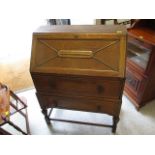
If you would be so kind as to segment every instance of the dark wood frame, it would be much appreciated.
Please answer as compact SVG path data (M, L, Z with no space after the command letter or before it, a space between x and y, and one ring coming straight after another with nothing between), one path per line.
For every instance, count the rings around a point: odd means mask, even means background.
M39 30L33 33L32 51L31 60L30 71L36 90L36 94L41 108L47 122L54 121L59 121L82 124L91 125L96 125L110 127L112 128L112 132L115 132L119 117L121 106L122 100L122 96L124 85L125 72L126 48L126 28L123 26L111 26L111 28L105 26L99 25L90 25L92 26L84 25L74 25L69 26L52 26L48 30L46 26ZM111 64L107 65L110 68L108 72L104 67L100 70L97 65L92 67L88 65L79 67L78 68L73 65L71 68L59 66L55 65L49 66L44 65L44 51L49 50L53 52L53 48L56 55L51 58L48 57L48 62L53 62L55 58L63 56L58 49L62 49L65 54L66 48L67 47L71 49L79 49L83 51L84 54L85 50L82 50L83 44L85 44L87 48L86 49L90 46L88 52L92 47L92 51L94 51L94 46L91 45L95 45L96 50L111 48L112 53L109 57L105 55L105 60L109 62L107 59L111 58ZM52 108L56 108L71 110L83 111L90 112L107 114L113 117L113 124L111 125L100 124L70 120L59 119L50 117L52 112ZM68 60L69 58L72 63L73 59L73 51L69 49ZM100 61L93 55L90 57L103 65L105 62ZM106 40L110 43L106 46L102 47L101 42ZM74 48L70 46L69 42L74 43L76 42L76 46L73 44ZM74 57L77 53L81 56L81 52L74 51ZM44 40L48 39L48 41L53 40L51 45ZM56 43L56 47L52 45L59 40L59 44ZM50 112L46 113L48 108L51 108ZM87 82L87 87L83 87L86 82ZM64 66L68 64L68 62L64 62ZM39 46L43 47L41 51ZM62 44L64 46L65 42L65 47L61 47ZM118 62L114 63L116 59ZM117 56L115 51L118 52ZM90 52L86 55L89 56ZM85 54L81 57L84 58ZM40 59L37 59L39 55ZM80 64L80 60L78 63ZM39 62L42 61L43 63Z
M117 117L113 116L113 123L112 125L106 124L102 124L90 122L77 121L73 120L63 119L55 118L51 117L51 116L53 109L54 108L50 108L49 114L47 110L48 109L43 109L42 112L44 114L46 122L47 122L49 125L51 121L59 121L61 122L72 123L86 125L97 126L101 127L105 127L112 128L112 132L114 133L116 132L117 124L119 120L119 117Z
M148 63L146 69L144 69L141 67L136 63L135 63L128 58L127 59L127 66L126 73L127 79L125 85L125 89L124 94L130 99L137 109L138 110L143 106L153 99L155 98L155 67L154 69L155 63L155 40L153 36L155 35L155 20L149 20L146 19L142 20L132 20L132 25L128 30L128 37L133 40L136 40L137 47L142 45L147 46L148 49L150 49L150 55ZM129 80L134 81L132 82L137 81L137 87L135 86L133 87ZM129 79L128 75L130 74L130 79Z

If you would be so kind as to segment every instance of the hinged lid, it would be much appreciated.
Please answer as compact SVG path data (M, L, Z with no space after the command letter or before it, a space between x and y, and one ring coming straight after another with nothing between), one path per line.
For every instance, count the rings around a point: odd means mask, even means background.
M71 75L84 75L97 76L124 77L125 65L126 41L126 31L125 27L121 26L110 26L96 25L78 26L65 25L61 26L48 26L39 28L36 32L33 33L32 55L31 58L31 72L40 73L70 74Z

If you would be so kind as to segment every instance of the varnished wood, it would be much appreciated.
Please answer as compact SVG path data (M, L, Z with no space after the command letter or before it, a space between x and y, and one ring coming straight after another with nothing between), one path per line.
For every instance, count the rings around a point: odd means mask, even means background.
M93 52L92 51L88 51L74 50L60 50L58 51L58 55L59 57L68 58L92 58L93 56Z
M99 35L95 37L99 38L99 36L104 34L105 37L115 34L116 31L122 31L125 35L126 33L126 28L123 26L117 26L119 25L112 26L94 25L58 25L54 26L55 25L51 26L42 26L37 29L33 34L35 35L42 36L46 35L46 36L50 34L54 34L54 36L56 35L58 36L56 37L61 37L63 33L64 36L62 37L66 38L68 36L72 36L72 38L75 37L75 34L78 33L78 39L80 35L84 36L89 39L94 37L94 33L95 35ZM85 36L88 35L90 34L93 36ZM58 33L60 35L57 35ZM114 37L116 37L115 35Z
M92 98L82 96L68 97L70 96L60 95L51 95L46 93L46 94L41 93L37 93L37 96L40 103L41 108L43 109L50 108L50 107L54 108L58 107L62 109L68 109L72 110L85 111L101 113L106 113L110 115L114 115L117 116L120 111L121 103L121 101L119 100L111 100L94 98L90 97ZM46 113L44 109L44 114Z
M33 75L34 83L38 91L47 91L50 93L55 93L62 94L60 93L66 94L70 93L70 96L74 95L77 96L77 95L82 93L83 96L89 96L102 97L118 99L121 94L121 87L123 82L120 80L113 79L109 80L110 79L96 78L94 77L89 79L84 76L76 77L73 78L69 77L68 78L63 76L60 77L56 76L42 75L38 74L40 75Z
M114 127L112 125L102 124L96 123L92 123L79 121L71 120L67 120L54 118L50 118L51 121L58 121L72 123L81 124L94 126L105 127L111 127L109 128Z
M119 117L115 117L114 115L113 120L113 125L112 132L115 133L116 132L117 124L119 120Z
M155 66L155 24L154 20L138 20L137 22L133 23L133 25L128 31L128 41L129 43L133 43L138 47L143 47L150 51L150 55L146 68L142 68L139 64L132 61L128 58L127 61L127 71L126 69L127 78L125 86L125 93L128 97L133 103L136 107L138 109L145 105L148 102L155 98Z
M101 26L63 26L41 27L38 31L33 33L33 38L31 62L30 70L34 84L37 90L36 94L44 114L47 121L49 121L49 117L47 113L47 108L58 108L92 112L101 113L105 113L118 118L120 113L122 98L122 94L124 86L125 72L126 48L126 31L124 27L120 26L115 26L109 27L99 25ZM117 124L115 120L114 125L115 129L112 131L115 132Z
M30 67L31 72L54 73L58 74L91 75L93 76L124 77L125 63L125 54L124 50L126 47L126 41L125 43L126 38L125 29L121 26L113 26L109 28L108 26L102 26L55 26L50 28L44 27L38 30L39 32L35 32L33 36L33 40L32 51L33 51L31 59L31 69ZM68 59L70 58L63 59L58 56L58 51L61 50L79 50L83 51L88 50L92 50L94 56L90 59ZM122 32L122 34L117 33L118 30ZM38 57L35 56L37 53ZM41 30L44 32L40 32ZM69 38L67 37L69 34ZM81 37L82 34L82 39Z

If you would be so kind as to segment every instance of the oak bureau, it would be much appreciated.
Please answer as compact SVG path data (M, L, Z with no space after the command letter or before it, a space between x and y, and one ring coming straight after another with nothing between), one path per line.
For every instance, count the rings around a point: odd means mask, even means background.
M36 90L36 94L41 108L46 120L65 121L94 125L98 125L108 127L112 127L112 132L116 131L117 124L119 120L119 116L122 100L122 95L124 87L125 77L126 51L126 27L116 25L114 26L92 25L87 26L85 25L58 25L56 26L45 26L41 27L33 33L32 48L30 71ZM93 123L54 119L49 118L53 108L58 108L67 109L90 112L101 113L107 114L113 117L113 125L97 124ZM48 113L47 109L51 109L52 110Z

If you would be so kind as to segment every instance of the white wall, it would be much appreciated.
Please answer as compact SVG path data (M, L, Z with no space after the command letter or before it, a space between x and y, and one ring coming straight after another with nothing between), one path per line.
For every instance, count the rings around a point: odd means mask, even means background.
M71 19L71 25L94 25L95 23L95 19Z
M46 20L44 19L27 19L23 18L15 19L13 17L11 18L1 19L0 39L0 58L16 55L16 57L21 56L29 56L31 53L32 33L35 29L41 25L45 25L46 24ZM95 23L95 20L93 19L71 19L71 24L74 25L81 25L79 24L91 25Z
M46 23L46 20L42 19L21 19L14 19L13 18L9 19L1 20L0 39L0 58L7 56L17 55L16 56L22 55L29 56L31 52L32 33L37 27Z

